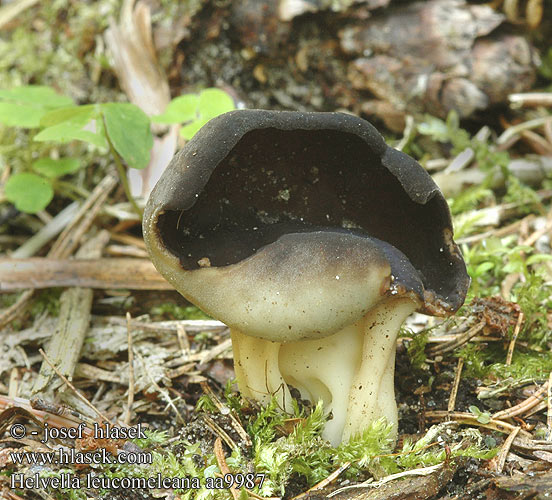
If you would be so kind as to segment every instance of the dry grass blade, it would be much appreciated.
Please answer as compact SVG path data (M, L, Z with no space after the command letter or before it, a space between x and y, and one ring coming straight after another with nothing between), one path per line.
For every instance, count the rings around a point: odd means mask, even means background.
M65 290L62 294L60 300L60 309L57 326L47 347L48 356L56 365L59 371L67 377L72 379L86 334L89 328L93 298L93 290L79 286ZM95 258L100 257L103 250L109 239L109 232L102 230L83 244L76 254L76 259ZM45 361L43 363L33 388L34 394L46 391L52 393L60 386L60 381L53 379L53 372Z
M501 135L497 140L497 144L503 144L516 135L520 134L524 131L536 128L544 125L550 120L552 120L552 117L549 116L545 117L541 117L526 121L522 123L515 125L509 126Z
M23 292L18 298L16 302L11 306L4 310L0 315L0 329L4 328L7 325L14 321L22 311L35 292L33 289L28 289Z

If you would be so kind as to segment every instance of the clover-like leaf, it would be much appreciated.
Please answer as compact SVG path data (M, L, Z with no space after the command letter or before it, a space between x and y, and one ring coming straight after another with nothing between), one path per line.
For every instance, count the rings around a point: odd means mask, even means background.
M138 107L130 103L109 103L102 105L102 109L107 133L112 144L116 151L124 160L129 166L139 169L145 168L149 162L151 149L153 145L153 137L150 128L150 121L147 115Z
M6 183L4 187L5 196L19 210L26 213L36 213L45 208L50 202L55 194L49 181L43 177L30 173L19 173L11 176Z
M168 105L163 114L152 117L152 121L158 123L171 124L182 123L194 120L197 116L199 101L199 96L195 94L187 94L174 98Z
M232 98L227 93L220 89L216 88L209 88L202 91L199 96L199 101L198 110L201 118L208 120L224 113L235 109L234 102Z
M0 90L0 123L10 126L14 126L28 128L35 128L39 126L41 118L51 110L56 108L70 106L74 102L68 97L57 94L51 87L30 85L8 89Z
M55 178L75 172L80 168L80 163L78 159L74 158L50 159L52 158L42 158L32 163L32 167L34 171L48 178Z

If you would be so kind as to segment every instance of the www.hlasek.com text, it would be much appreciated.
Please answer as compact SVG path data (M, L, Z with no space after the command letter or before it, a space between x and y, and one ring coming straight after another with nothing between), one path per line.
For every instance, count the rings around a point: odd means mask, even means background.
M115 457L103 447L94 451L83 452L70 448L60 448L50 452L11 452L9 455L12 462L17 465L38 465L67 464L88 465L111 464L149 464L153 463L153 455L148 452L140 452L138 453L119 450Z

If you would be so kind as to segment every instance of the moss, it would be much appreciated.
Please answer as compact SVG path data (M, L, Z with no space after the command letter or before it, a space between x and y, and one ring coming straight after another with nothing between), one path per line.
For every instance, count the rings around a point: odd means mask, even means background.
M187 320L212 319L196 306L180 306L174 303L165 303L154 307L150 310L150 314L157 320L162 320L166 319L171 320Z

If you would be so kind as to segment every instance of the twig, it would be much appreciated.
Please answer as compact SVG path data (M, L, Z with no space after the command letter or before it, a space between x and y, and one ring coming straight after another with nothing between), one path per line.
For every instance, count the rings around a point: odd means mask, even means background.
M130 425L132 408L134 401L134 387L135 383L133 362L134 360L133 351L131 321L131 316L128 311L126 315L127 323L127 330L128 352L129 374L128 397L126 414L124 419L125 425Z
M515 233L524 222L525 221L530 221L535 218L535 214L529 214L529 215L506 226L504 226L496 230L488 231L469 236L462 238L460 238L456 241L460 244L469 243L474 243L485 239L491 237L500 237Z
M508 436L504 442L499 454L497 458L496 468L496 472L501 474L504 467L506 460L508 454L513 442L520 430L520 427L515 427Z
M227 464L222 446L222 442L220 437L217 437L214 444L214 453L220 470L223 475L230 474L231 476L231 472ZM232 484L229 488L234 500L239 500L240 495L236 487Z
M546 139L539 134L532 131L527 130L521 132L521 138L533 149L535 153L546 156L552 155L552 145L548 143Z
M14 291L31 288L35 289L57 287L78 287L102 289L166 290L173 290L172 286L162 278L149 259L125 258L93 258L80 260L74 259L58 259L36 257L28 259L20 259L0 258L0 291Z
M343 472L352 464L348 461L343 464L326 478L321 481L306 491L292 498L291 500L299 500L307 496L312 492L318 491L323 489L336 480L339 476Z
M517 322L513 334L512 338L509 344L505 365L510 367L514 351L516 342L519 334L524 317L523 312L519 312Z
M523 414L537 405L542 401L542 394L548 391L549 382L547 381L544 385L537 390L534 394L519 404L505 410L499 411L492 415L492 419L504 419L509 418Z
M526 121L522 123L508 127L498 138L496 142L498 144L503 144L512 137L526 130L529 130L544 125L547 121L552 119L550 116L546 116Z
M20 15L27 9L35 4L40 0L20 0L16 2L7 3L0 8L0 28L2 28L13 19Z
M546 224L545 226L540 229L535 231L524 240L521 244L525 246L532 246L536 241L547 233L552 230L552 220L549 220Z
M552 93L548 92L532 92L528 93L520 93L510 94L508 97L509 101L514 105L521 106L552 106Z
M456 368L455 377L448 404L448 409L449 413L454 411L457 394L461 378L461 375L464 363L464 358L459 358L458 363Z
M105 422L111 421L104 415L83 395L77 390L74 386L57 368L49 359L43 349L39 349L40 354L42 355L45 361L49 364L52 369L74 393L80 400L88 406Z
M206 352L201 353L199 357L200 364L204 364L213 359L227 350L231 348L232 343L230 338L225 340L211 349Z

